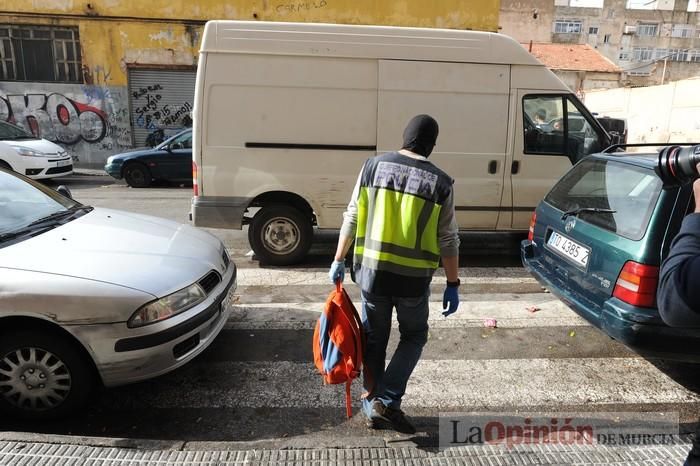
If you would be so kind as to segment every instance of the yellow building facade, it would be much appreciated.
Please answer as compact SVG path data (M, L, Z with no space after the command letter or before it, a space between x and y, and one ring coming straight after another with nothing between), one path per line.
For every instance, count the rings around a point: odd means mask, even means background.
M150 133L162 129L166 136L188 124L187 115L192 103L194 77L201 34L207 19L224 19L392 25L497 31L500 0L475 1L469 0L295 0L200 0L196 2L178 2L170 0L0 0L0 119L13 122L64 146L85 166L101 166L109 155L144 143Z

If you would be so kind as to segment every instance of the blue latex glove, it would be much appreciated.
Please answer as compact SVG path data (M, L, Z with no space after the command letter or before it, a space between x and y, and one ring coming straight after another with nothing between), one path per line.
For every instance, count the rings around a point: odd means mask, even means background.
M329 272L329 277L332 283L343 282L345 273L345 265L344 261L334 261L331 265Z
M458 309L459 300L458 287L451 287L447 286L444 292L443 299L443 310L442 314L446 317L454 313Z

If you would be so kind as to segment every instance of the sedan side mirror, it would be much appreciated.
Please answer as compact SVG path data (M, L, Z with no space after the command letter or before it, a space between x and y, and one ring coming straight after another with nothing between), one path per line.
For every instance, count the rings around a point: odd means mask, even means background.
M59 185L56 189L57 192L66 197L72 199L72 195L70 190L65 186L63 185Z

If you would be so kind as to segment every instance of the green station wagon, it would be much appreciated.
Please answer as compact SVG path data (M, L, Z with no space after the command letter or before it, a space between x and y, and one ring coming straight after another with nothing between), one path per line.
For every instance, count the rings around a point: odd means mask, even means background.
M587 157L574 166L551 190L533 213L528 239L521 243L521 255L524 266L540 283L593 325L643 355L700 362L700 329L684 329L670 328L663 323L656 307L656 293L660 265L680 227L683 217L695 208L691 185L666 187L655 171L658 161L658 152L637 153L615 152L621 146L612 146L608 151Z

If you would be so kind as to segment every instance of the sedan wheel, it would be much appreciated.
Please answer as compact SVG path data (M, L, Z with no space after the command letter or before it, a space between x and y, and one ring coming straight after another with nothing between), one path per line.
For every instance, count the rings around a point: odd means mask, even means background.
M72 411L84 402L92 389L92 380L89 366L85 363L84 358L70 342L58 336L42 332L22 332L15 334L2 336L0 347L0 406L21 417L34 419L54 417Z
M144 188L150 186L152 179L152 175L147 167L139 163L135 163L131 162L124 169L124 178L128 185L135 188Z

